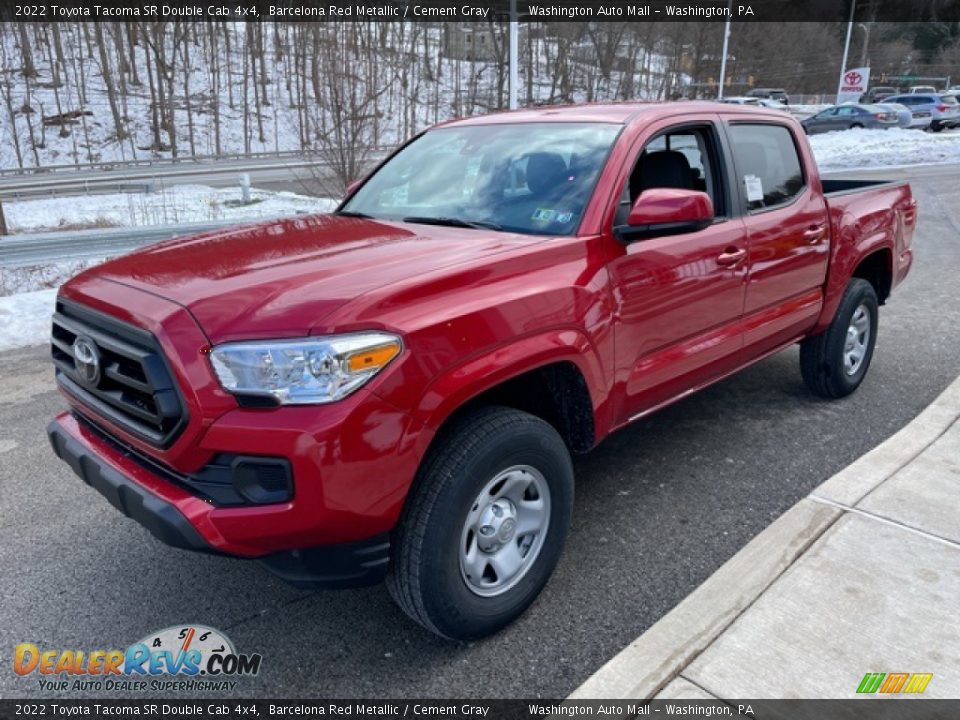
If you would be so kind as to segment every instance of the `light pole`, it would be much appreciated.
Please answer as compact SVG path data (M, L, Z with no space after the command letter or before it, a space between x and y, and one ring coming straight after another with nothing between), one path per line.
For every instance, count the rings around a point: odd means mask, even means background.
M865 34L863 48L862 50L860 66L862 67L866 67L868 62L868 52L870 36L870 29L869 25L862 23L858 23L858 27L863 29Z
M511 0L510 5L509 36L509 110L517 109L518 87L518 26L516 0Z
M851 6L847 32L841 68L840 78L838 83L837 92L837 101L842 91L843 81L843 77L846 71L850 45L854 22L854 16L856 4L856 0L850 0Z
M719 83L718 100L722 100L724 96L724 89L728 50L728 46L730 34L731 22L728 15L728 18L725 24L723 40L722 56Z

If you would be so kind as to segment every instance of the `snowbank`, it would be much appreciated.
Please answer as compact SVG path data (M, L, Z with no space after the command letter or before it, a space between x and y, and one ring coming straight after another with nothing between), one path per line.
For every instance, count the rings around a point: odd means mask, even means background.
M4 203L4 209L10 234L17 234L76 227L133 227L149 225L195 222L207 220L248 220L285 215L331 211L338 204L332 199L311 197L288 192L275 192L251 189L251 204L240 206L240 188L216 189L202 184L179 185L145 194L113 194L71 197L58 197Z
M53 288L32 292L0 297L0 351L45 343L49 337L57 290Z
M820 170L838 170L860 168L887 167L919 164L960 163L960 131L955 130L936 133L897 128L885 130L856 129L832 132L810 136L809 140Z

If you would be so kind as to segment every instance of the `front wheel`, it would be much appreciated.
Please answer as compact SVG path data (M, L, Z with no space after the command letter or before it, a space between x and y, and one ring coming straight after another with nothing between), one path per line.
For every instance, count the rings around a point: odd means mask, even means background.
M534 416L508 408L480 406L452 422L423 463L393 539L393 555L386 583L394 600L406 614L432 632L456 640L472 640L495 632L519 617L536 598L551 575L560 556L571 520L573 499L573 469L565 443L552 426Z
M823 334L805 339L801 344L800 351L801 374L806 385L815 394L828 398L846 397L858 388L868 371L877 338L878 320L878 299L873 286L864 279L854 278L848 284L832 322Z

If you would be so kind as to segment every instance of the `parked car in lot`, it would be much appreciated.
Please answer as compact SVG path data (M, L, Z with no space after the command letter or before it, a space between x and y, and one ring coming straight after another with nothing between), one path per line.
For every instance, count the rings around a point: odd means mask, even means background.
M868 89L859 99L860 104L875 104L881 102L886 98L893 95L898 94L898 90L890 86L877 86Z
M801 123L807 134L815 134L832 131L858 128L885 129L899 126L899 115L896 110L884 108L877 105L867 105L845 104L828 108L808 118L803 119Z
M756 88L751 90L747 93L747 97L768 98L779 102L784 105L789 104L789 98L785 90L781 88Z
M914 120L913 115L909 108L899 103L893 103L881 102L875 104L876 107L881 108L887 111L896 113L898 121L897 126L901 128L908 128L913 126Z
M302 587L338 587L383 579L400 608L424 627L447 638L470 639L492 633L522 614L546 584L561 554L573 511L573 455L588 452L612 432L797 342L801 375L813 395L846 397L864 382L877 341L878 310L909 272L917 210L907 183L823 180L799 122L782 112L709 102L551 107L452 121L417 135L356 186L333 214L290 218L168 241L86 270L60 288L52 323L51 353L57 382L69 406L47 428L54 452L112 505L173 547L262 560L273 572Z
M911 86L908 90L908 94L936 94L939 92L936 87L929 85L919 85L915 86Z
M904 105L910 109L914 117L918 121L930 119L929 127L936 133L944 129L960 126L960 105L955 97L949 95L927 94L916 93L893 96L886 101Z
M786 106L778 101L768 98L744 96L734 96L730 97L724 97L718 101L727 104L749 105L759 107L764 107L783 111L787 111Z

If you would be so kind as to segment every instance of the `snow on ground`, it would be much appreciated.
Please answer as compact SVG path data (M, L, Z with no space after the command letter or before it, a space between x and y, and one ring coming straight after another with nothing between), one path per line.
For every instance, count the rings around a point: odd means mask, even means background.
M832 132L810 136L809 140L820 170L838 170L924 164L960 163L960 131L954 130L935 133L918 130L896 128L883 130L857 129Z
M336 201L326 198L314 198L287 192L271 192L252 189L250 205L235 204L240 200L240 189L216 189L201 185L181 185L150 194L140 195L119 194L43 199L5 203L4 208L11 233L41 232L71 227L132 227L141 225L179 223L218 219L248 220L304 213L328 212L336 206ZM43 343L49 335L50 319L57 287L72 276L105 258L57 262L23 268L0 268L0 351Z
M44 343L50 335L51 320L57 291L56 287L32 292L0 297L0 351Z
M81 227L134 227L148 225L182 223L226 219L244 220L295 214L331 211L337 204L333 199L309 197L289 192L275 192L251 189L251 204L240 205L240 188L217 189L202 185L176 185L146 194L113 194L90 196L49 198L3 203L10 234L38 232Z
M0 297L46 289L59 287L62 283L86 269L103 262L106 257L75 260L67 260L35 265L15 267L5 267L0 264Z

